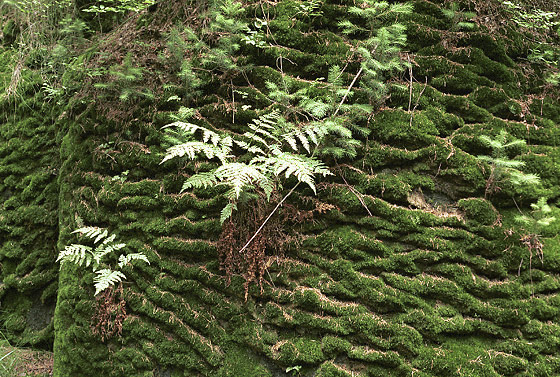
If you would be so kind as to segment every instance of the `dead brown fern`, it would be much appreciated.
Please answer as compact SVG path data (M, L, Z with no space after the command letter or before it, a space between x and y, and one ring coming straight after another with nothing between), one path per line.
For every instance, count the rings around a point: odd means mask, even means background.
M91 329L93 334L100 337L102 342L106 341L116 335L122 335L122 325L127 316L124 297L122 282L117 288L111 287L105 290L96 297L96 308L92 317L92 324Z
M247 301L250 284L256 282L262 293L265 273L269 265L269 259L283 254L286 244L292 238L286 233L285 226L288 220L287 216L294 214L290 211L278 211L266 224L259 233L254 236L256 231L270 212L270 203L262 198L248 204L246 208L235 213L223 226L218 246L218 253L221 269L225 274L226 284L230 285L232 276L241 275L244 279L244 297ZM252 236L253 238L247 247L242 248Z

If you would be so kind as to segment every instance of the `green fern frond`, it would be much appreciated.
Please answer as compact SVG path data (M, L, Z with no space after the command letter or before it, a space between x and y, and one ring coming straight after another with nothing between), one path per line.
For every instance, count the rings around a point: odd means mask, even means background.
M533 203L532 202L531 207L534 211L538 211L544 214L547 214L552 212L552 211L551 207L547 204L547 200L546 197L540 197L537 202L538 203Z
M328 113L331 108L331 105L325 103L319 100L310 98L305 98L300 101L299 106L305 111L310 114L315 118L320 119L324 118Z
M105 245L102 247L97 247L93 253L93 260L94 264L93 267L96 271L98 267L101 263L101 261L105 255L109 254L115 251L117 251L127 246L123 243L119 243L121 244L109 244Z
M107 237L108 233L106 229L101 228L97 227L83 227L71 232L74 233L79 233L85 237L92 239L96 239L94 241L94 243L100 242L99 241L104 238Z
M481 156L477 156L477 159L488 162L488 163L493 164L498 167L505 168L515 168L522 167L526 164L523 161L506 159L507 158L494 158L489 156L483 155L479 155Z
M297 137L301 144L308 153L311 153L309 140L308 139L306 135L299 129L295 129L294 132L295 136Z
M96 295L111 286L122 281L127 277L120 271L115 271L108 269L103 269L96 271L96 275L93 280L95 289L96 289L95 294Z
M181 193L188 189L193 188L205 188L215 186L217 185L219 180L214 171L209 172L204 172L198 173L188 178L184 183L181 190Z
M338 87L342 86L343 82L342 75L342 71L339 65L334 65L329 68L327 81L332 85Z
M180 121L176 121L167 125L163 127L163 129L175 127L186 133L194 134L197 131L201 131L203 136L203 142L206 143L211 140L212 145L217 146L221 138L219 134L204 127L199 126L195 124Z
M203 142L195 141L191 141L168 148L165 156L160 163L161 164L173 158L186 156L192 160L196 159L198 154L202 153L209 159L218 158L221 162L225 162L230 156L230 149L222 145L221 147Z
M524 185L538 185L540 182L540 178L538 175L534 174L529 174L521 172L521 171L513 169L509 171L509 175L512 183L519 186Z
M56 261L62 264L68 262L87 267L92 266L92 271L97 275L94 279L96 290L96 295L109 286L124 279L125 275L119 271L113 271L109 268L99 268L103 265L106 266L103 260L106 255L113 253L127 246L123 243L115 243L116 236L113 234L109 235L107 230L99 227L82 227L71 233L79 233L88 238L93 239L94 244L104 240L94 248L89 246L77 244L68 245L60 252ZM133 254L119 256L119 268L133 260L143 260L149 264L149 261L143 253L131 253Z
M142 260L146 262L147 264L151 264L150 263L146 256L142 253L132 253L130 254L121 254L119 257L118 263L118 267L122 269L125 265L129 264L131 261L136 260Z
M272 191L273 186L268 177L262 172L262 168L253 165L241 163L227 163L217 168L214 173L218 180L229 186L234 190L236 199L238 199L245 186L256 184L264 190L269 196Z
M56 262L61 262L61 265L68 262L76 264L82 266L89 267L93 260L92 252L92 248L88 246L77 244L73 244L71 245L67 245L64 250L60 252Z
M314 176L317 174L325 176L328 175L332 175L329 169L320 161L313 158L291 153L282 152L274 156L267 158L266 165L270 166L272 171L275 176L280 176L282 173L287 178L294 176L301 182L306 183L316 194L316 190L314 182Z
M220 223L223 224L227 219L231 217L234 210L237 210L237 205L234 203L230 202L222 209L220 217Z

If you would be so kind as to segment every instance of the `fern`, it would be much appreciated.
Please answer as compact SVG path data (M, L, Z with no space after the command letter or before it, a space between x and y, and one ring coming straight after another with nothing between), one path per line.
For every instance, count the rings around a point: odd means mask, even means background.
M321 162L315 159L301 155L284 152L281 152L274 156L267 158L264 162L265 166L270 167L270 168L275 176L285 175L285 179L291 176L295 176L299 182L306 183L316 194L316 190L314 180L314 176L318 174L323 176L332 175L328 168Z
M361 26L346 19L338 23L344 35L363 37L357 49L362 58L361 69L363 73L360 86L370 98L370 101L379 103L386 97L387 87L384 81L387 76L406 67L406 63L400 58L399 54L406 41L405 27L398 23L386 24L390 19L394 19L404 14L410 14L413 10L412 4L408 3L402 4L390 4L386 1L366 0L361 7L350 7L347 11L361 21Z
M525 164L523 161L510 159L508 156L508 151L516 147L521 147L526 145L525 140L515 139L508 142L509 135L506 130L502 130L494 138L484 135L479 136L479 139L483 144L492 149L491 156L485 155L479 155L476 159L486 162L490 165L490 173L486 187L486 194L496 191L497 183L507 180L511 182L514 186L530 185L534 186L540 184L540 179L538 175L525 173L520 170Z
M93 280L95 289L96 289L95 294L96 295L112 285L120 282L126 279L126 276L120 271L115 271L108 269L104 269L95 271L96 275Z
M119 256L118 265L119 268L122 268L134 260L142 260L149 264L149 261L146 256L142 253L134 253L130 254L123 255L125 254L123 254Z
M552 211L551 207L547 203L547 199L544 197L540 197L536 203L532 203L531 206L532 210L533 210L531 215L520 215L515 218L516 222L521 224L529 231L534 234L540 235L541 231L555 221L556 217L550 215Z
M118 270L113 270L107 267L107 263L104 262L104 257L126 247L126 244L116 242L116 236L113 234L109 234L107 230L99 227L81 227L71 233L78 233L92 241L95 247L78 244L72 244L67 246L60 252L56 261L62 264L67 263L72 263L82 267L92 267L92 271L97 275L94 278L94 283L96 290L95 295L112 285L125 279L125 275L120 270L126 265L135 260L142 260L149 264L147 257L142 253L120 254L118 261Z
M307 184L315 193L315 176L320 175L325 176L331 174L327 167L313 156L308 157L298 153L301 149L312 154L311 145L317 146L328 133L335 130L347 135L352 133L347 130L343 131L334 127L329 128L328 124L319 122L308 124L300 128L285 120L278 111L272 111L253 120L248 126L249 130L243 134L242 139L216 133L199 126L183 122L172 123L164 128L178 128L183 132L193 134L199 131L203 141L190 141L169 147L161 163L177 157L185 157L191 160L196 159L198 155L203 154L209 159L218 158L222 164L211 171L194 174L184 182L181 192L193 188L205 188L217 186L226 186L229 202L222 211L220 218L222 223L231 216L242 196L260 192L269 200L273 192L279 188L281 180L294 176L299 182ZM239 161L239 156L232 156L232 145L239 147L244 153L253 156L248 163ZM293 153L285 152L290 148Z

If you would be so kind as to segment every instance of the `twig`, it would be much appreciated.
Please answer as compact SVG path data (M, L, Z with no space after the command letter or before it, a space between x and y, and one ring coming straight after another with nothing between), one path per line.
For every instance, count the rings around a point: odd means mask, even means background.
M410 114L412 100L413 86L413 76L412 67L409 54L407 54L407 58L409 65L409 94L408 111Z
M233 108L232 111L232 123L235 124L235 114L236 110L235 105L235 91L233 85L232 79L230 79L230 85L232 93Z
M342 106L351 90L351 89L361 74L363 70L363 67L360 67L360 69L357 73L353 80L349 86L337 108L333 115L333 117L336 116L341 107Z
M410 112L411 113L410 120L410 127L412 127L413 115L415 111L419 104L420 99L424 92L427 86L427 75L425 78L425 84L419 95L413 108ZM412 94L412 89L411 91ZM412 88L412 86L410 87Z
M365 208L371 218L373 215L365 203L362 197L362 194L360 193L348 184L348 183L342 174L341 173L341 177L348 188L358 199L363 207Z
M302 182L298 182L282 199L271 212L252 236L246 243L238 252L238 253L242 253L249 245L253 240L260 232L264 227L266 224L274 214L287 199L295 190L299 185Z
M9 352L9 353L5 355L1 358L0 357L0 361L1 361L7 357L14 352L15 352L15 349Z

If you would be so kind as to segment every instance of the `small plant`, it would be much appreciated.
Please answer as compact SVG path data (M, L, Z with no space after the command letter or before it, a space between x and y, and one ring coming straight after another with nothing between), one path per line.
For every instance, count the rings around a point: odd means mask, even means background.
M475 28L475 23L470 21L472 18L476 17L476 13L472 12L463 12L460 8L459 4L455 2L451 3L451 4L449 9L442 9L442 11L449 20L452 25L451 30L471 30Z
M515 221L520 224L525 233L521 238L521 242L527 246L532 256L534 251L539 256L542 262L543 256L543 252L542 231L557 219L553 216L550 216L552 210L548 204L545 197L541 197L537 202L531 204L532 211L530 215L521 215L516 217Z
M109 72L113 79L111 82L105 83L97 83L93 86L97 88L106 90L117 93L120 100L124 102L131 102L135 100L146 98L147 99L153 99L154 97L153 93L144 87L142 80L143 75L142 68L133 66L131 54L127 54L122 65L112 66Z
M114 234L109 235L108 230L96 227L81 227L71 233L78 233L87 238L92 239L95 246L88 246L80 244L74 244L66 246L60 253L56 261L62 264L67 263L73 263L79 266L86 267L91 267L95 275L94 279L95 295L96 295L113 285L126 279L125 274L121 271L123 267L135 260L142 260L149 264L147 257L142 253L121 254L118 259L117 268L113 268L104 260L110 255L126 247L125 243L118 243L115 241L116 237Z
M540 178L536 175L523 173L519 168L523 167L525 163L522 161L510 159L507 154L509 149L526 145L524 140L515 139L509 142L507 141L509 136L506 130L501 130L499 134L494 138L483 134L479 138L484 144L492 149L492 156L482 155L478 156L477 158L490 164L491 171L486 185L485 196L500 191L498 184L507 180L517 186L524 185L535 185L540 182Z
M98 5L93 5L81 11L95 14L110 13L123 13L131 11L136 12L140 11L152 5L157 1L154 0L104 0L95 3L101 3Z
M362 58L361 66L358 75L364 73L359 85L366 93L372 102L379 104L383 102L386 97L388 89L384 81L386 77L405 68L408 64L402 60L399 54L406 43L406 26L395 22L387 26L382 26L385 20L412 13L413 8L411 3L399 4L390 4L385 1L366 0L361 7L350 6L348 12L360 18L365 25L359 25L348 20L343 20L338 24L344 34L349 35L366 36L358 45L357 50Z
M307 156L298 153L300 148L311 154L312 144L318 145L321 139L331 131L323 123L311 124L301 130L283 119L278 111L273 111L254 120L249 126L250 131L246 131L243 138L235 138L227 134L221 134L191 123L175 122L165 127L176 127L184 133L200 133L203 141L189 141L170 147L161 163L176 157L186 157L194 161L201 153L208 159L218 159L222 165L210 171L198 173L187 179L183 185L182 191L192 188L204 188L224 185L228 190L226 194L229 202L222 210L220 220L223 223L230 218L239 201L245 201L263 195L269 200L273 192L280 188L282 176L286 179L292 176L300 183L305 183L315 192L315 175L328 175L332 174L324 164L313 156ZM235 146L251 157L249 162L242 162L239 156L232 155Z

